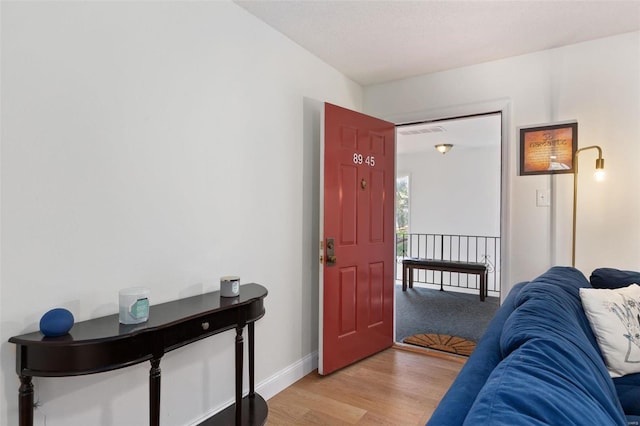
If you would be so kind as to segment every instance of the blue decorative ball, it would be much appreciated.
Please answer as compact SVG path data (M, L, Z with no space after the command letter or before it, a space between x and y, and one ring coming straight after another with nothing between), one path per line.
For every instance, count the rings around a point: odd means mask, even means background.
M52 337L61 336L67 334L74 324L74 318L71 312L63 308L55 308L45 313L40 320L40 330L46 337Z

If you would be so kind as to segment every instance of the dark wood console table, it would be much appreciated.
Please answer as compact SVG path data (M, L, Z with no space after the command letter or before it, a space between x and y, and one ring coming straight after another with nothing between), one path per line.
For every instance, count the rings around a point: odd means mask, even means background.
M264 315L264 299L267 295L267 290L259 284L240 285L240 296L233 298L221 297L218 291L151 306L148 321L142 324L126 325L120 324L118 314L76 323L67 335L58 337L46 337L39 332L11 337L8 342L16 344L16 371L20 379L19 396L19 426L33 426L34 391L32 377L58 377L91 374L109 371L148 361L151 365L149 380L150 399L149 404L151 426L160 426L160 360L165 353L196 341L230 329L236 329L235 348L235 404L202 422L200 426L227 425L263 425L266 421L268 410L266 402L254 389L254 322ZM248 329L249 394L243 398L242 394L244 341L241 335L246 324Z

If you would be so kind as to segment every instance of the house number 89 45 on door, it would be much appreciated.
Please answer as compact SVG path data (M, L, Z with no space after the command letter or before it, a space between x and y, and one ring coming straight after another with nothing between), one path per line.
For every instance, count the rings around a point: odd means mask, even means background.
M373 156L363 156L363 154L358 153L354 153L353 156L353 163L356 164L363 164L363 163L371 167L375 167L375 157Z

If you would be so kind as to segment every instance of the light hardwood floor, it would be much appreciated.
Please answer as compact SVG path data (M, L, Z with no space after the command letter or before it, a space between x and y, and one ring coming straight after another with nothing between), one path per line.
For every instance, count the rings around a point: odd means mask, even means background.
M267 426L288 425L302 426L307 425L424 425L464 364L467 359L438 353L404 349L393 347L327 376L321 376L314 371L275 396L268 401L269 410Z

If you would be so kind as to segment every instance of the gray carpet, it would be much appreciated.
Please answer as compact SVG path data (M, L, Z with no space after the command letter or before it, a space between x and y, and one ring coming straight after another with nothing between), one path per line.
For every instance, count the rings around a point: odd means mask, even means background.
M482 303L477 294L456 293L451 291L442 291L415 287L403 293L401 285L396 285L395 291L396 299L396 341L401 342L406 337L421 333L435 333L461 337L477 343L493 317L499 306L499 299L495 297L487 297Z

